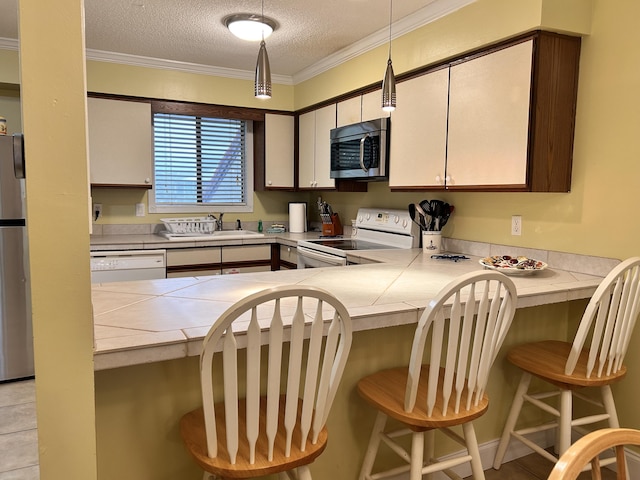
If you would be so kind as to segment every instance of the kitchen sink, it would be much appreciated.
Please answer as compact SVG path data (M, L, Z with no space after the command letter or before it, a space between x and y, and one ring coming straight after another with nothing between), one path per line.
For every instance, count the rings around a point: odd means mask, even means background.
M198 241L225 240L232 240L264 237L264 234L253 231L245 230L223 230L219 231L215 231L210 234L174 234L163 231L162 235L172 241Z

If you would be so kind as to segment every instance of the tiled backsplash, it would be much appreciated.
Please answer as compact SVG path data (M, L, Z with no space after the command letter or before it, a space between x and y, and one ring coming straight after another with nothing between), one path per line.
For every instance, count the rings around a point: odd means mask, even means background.
M607 258L561 252L485 243L462 240L451 238L443 238L445 250L449 252L484 257L496 255L524 256L545 262L551 267L574 272L600 276L606 276L613 267L620 263L620 259Z

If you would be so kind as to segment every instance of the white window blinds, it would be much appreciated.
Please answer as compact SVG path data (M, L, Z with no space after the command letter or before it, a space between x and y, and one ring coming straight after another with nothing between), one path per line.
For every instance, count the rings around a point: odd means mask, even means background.
M154 142L154 186L156 206L233 206L246 205L247 199L246 137L247 133L247 122L243 120L163 113L154 113L153 118Z

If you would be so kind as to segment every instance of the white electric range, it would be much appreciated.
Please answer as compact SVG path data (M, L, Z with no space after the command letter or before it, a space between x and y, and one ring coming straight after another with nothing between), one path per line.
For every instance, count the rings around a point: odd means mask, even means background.
M420 239L419 226L413 222L407 210L372 208L360 208L357 214L355 227L353 228L351 237L327 237L311 240L299 240L297 246L298 268L311 268L331 266L343 266L347 264L347 253L355 251L418 247Z

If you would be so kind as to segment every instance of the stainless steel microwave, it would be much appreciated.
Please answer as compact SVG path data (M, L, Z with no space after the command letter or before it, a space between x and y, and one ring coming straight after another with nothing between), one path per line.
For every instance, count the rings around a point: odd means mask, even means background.
M373 181L388 180L388 160L390 123L387 117L340 127L331 130L330 135L331 149L330 170L330 178Z

